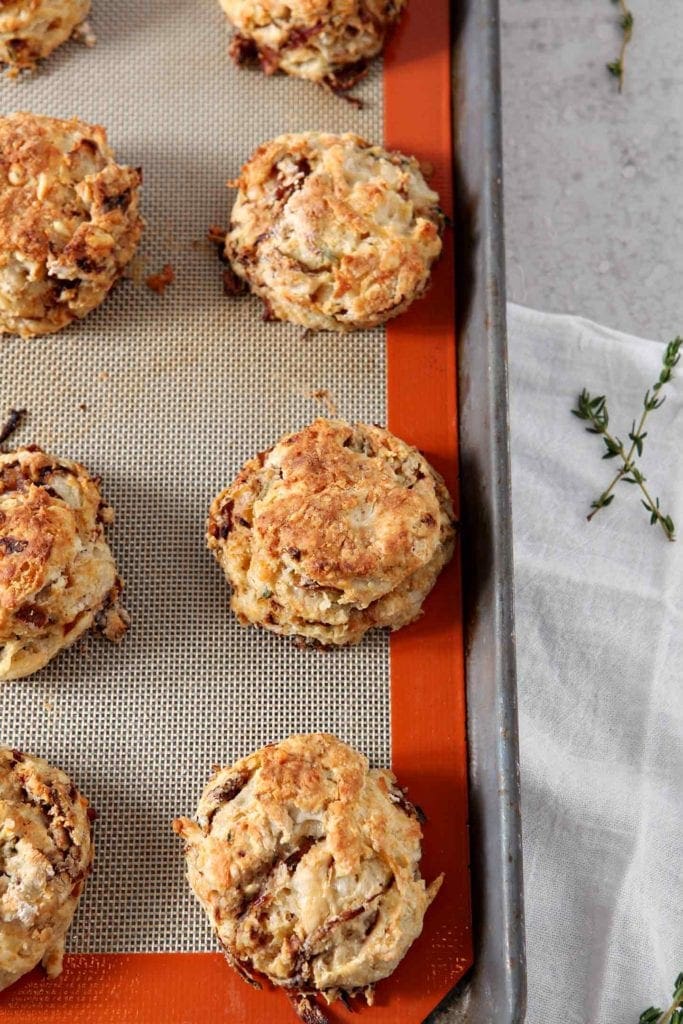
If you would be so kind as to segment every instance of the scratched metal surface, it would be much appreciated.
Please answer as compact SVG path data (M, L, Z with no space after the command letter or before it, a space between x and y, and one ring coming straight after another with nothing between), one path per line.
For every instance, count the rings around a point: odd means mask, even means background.
M525 1016L526 981L513 586L512 516L510 484L507 364L499 16L498 0L452 0L454 60L454 132L457 197L455 222L460 241L458 366L461 481L463 500L462 536L468 723L471 870L472 874L474 966L458 987L429 1018L429 1024L521 1024Z

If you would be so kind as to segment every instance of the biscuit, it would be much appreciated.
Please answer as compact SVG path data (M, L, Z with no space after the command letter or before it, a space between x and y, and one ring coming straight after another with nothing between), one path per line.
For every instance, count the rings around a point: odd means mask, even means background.
M362 993L372 1002L372 985L391 974L421 931L426 910L440 887L441 877L427 887L420 875L421 838L420 813L406 798L391 771L370 769L365 758L331 735L294 735L214 773L199 802L196 822L181 817L173 828L185 841L188 883L206 912L228 961L244 978L258 984L259 974L289 991L304 1020L319 1021L312 997L319 992L329 1001Z
M255 623L281 634L297 636L322 645L356 643L373 627L399 628L419 617L424 600L453 551L455 535L451 500L442 479L416 449L379 427L320 418L302 430L280 439L272 449L248 461L235 479L211 504L206 538L232 589L231 607L242 623Z
M114 513L101 496L98 479L92 478L81 464L45 454L39 447L32 446L0 454L0 681L19 679L35 672L94 625L111 640L121 639L128 626L128 615L118 603L123 587L105 536L105 526L113 521Z
M264 71L269 75L279 70L291 75L330 85L334 89L348 89L366 73L368 62L382 50L388 32L398 20L408 0L289 0L286 4L278 0L219 0L223 9L236 31L230 49L233 59L238 63L259 60Z
M283 135L257 149L236 180L228 184L238 189L225 242L225 255L235 273L264 301L268 317L294 322L312 330L346 331L377 326L402 313L428 286L432 266L442 250L443 219L437 193L429 188L415 159L374 146L354 134L334 135L311 133Z
M25 113L0 117L0 333L14 333L26 337L55 332L100 305L136 251L143 224L138 209L140 171L116 164L103 128L74 120L61 120Z
M46 57L59 46L70 38L88 15L92 0L0 0L0 64L6 64L17 70L33 69L38 60Z
M0 992L41 963L50 978L61 972L65 938L92 863L93 853L90 820L94 815L66 774L43 760L0 746Z

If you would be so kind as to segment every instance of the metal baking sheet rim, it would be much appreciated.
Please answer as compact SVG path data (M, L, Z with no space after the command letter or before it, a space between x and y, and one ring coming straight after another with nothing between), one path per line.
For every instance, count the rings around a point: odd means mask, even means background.
M514 617L512 519L510 480L503 200L502 122L499 0L452 0L455 227L467 265L458 265L458 365L461 484L465 499L463 513L463 557L469 762L470 838L475 964L460 984L428 1018L428 1024L447 1021L459 1024L518 1024L524 1020L526 1005L526 974Z
M515 1024L524 1020L526 1005L526 974L514 617L512 517L510 475L503 194L502 115L499 0L456 0L451 4L454 36L453 87L455 170L462 175L458 190L462 206L461 238L468 238L473 282L467 307L460 310L459 359L461 465L462 485L467 497L464 528L467 680L471 849L475 967L459 988L456 1020L473 1024L496 1020L497 1024Z

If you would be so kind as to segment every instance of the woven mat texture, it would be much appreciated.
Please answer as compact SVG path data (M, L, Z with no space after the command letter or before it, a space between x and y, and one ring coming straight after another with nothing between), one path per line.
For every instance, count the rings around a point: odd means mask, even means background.
M177 280L161 297L133 279L120 283L104 305L79 325L43 340L0 339L0 412L17 405L30 411L18 440L76 459L98 474L118 517L109 537L124 579L133 626L120 648L93 638L65 653L34 677L0 689L0 741L41 755L68 771L99 812L96 865L70 934L70 949L81 952L198 951L214 948L208 928L185 883L180 845L169 826L177 813L192 813L212 763L225 763L295 731L330 730L362 750L376 766L390 762L388 641L377 635L355 649L330 653L298 652L289 641L238 626L227 610L228 590L203 541L208 502L248 457L327 409L311 392L326 388L346 419L385 421L384 332L306 338L296 326L263 323L256 299L226 299L214 248L204 240L210 223L226 224L230 197L224 186L259 143L284 131L349 130L382 141L381 68L355 90L365 101L362 111L308 83L233 68L227 57L228 29L217 3L206 0L95 0L91 22L99 41L93 50L73 42L60 49L34 76L0 83L0 108L82 118L105 125L119 161L143 166L146 233L141 249L142 277L172 263Z

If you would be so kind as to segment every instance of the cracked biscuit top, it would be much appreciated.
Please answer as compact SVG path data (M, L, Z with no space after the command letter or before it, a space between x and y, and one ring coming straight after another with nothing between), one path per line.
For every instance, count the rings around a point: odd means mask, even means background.
M182 818L173 825L185 840L189 884L206 911L230 964L252 982L261 974L300 997L320 992L329 1000L364 991L371 998L372 985L393 971L422 929L424 915L441 883L441 877L427 887L420 875L421 837L420 812L407 800L391 771L370 769L365 758L331 735L294 735L216 772L206 787L199 804L196 822Z
M113 640L121 639L128 626L128 616L118 602L123 587L105 536L105 526L113 521L113 511L103 500L97 479L91 477L81 464L47 454L33 446L0 454L0 681L20 678L34 673L94 624Z
M93 854L88 803L64 773L36 757L0 746L0 992L41 962L50 978L60 974L66 933L73 917L85 880L90 870Z
M62 120L25 113L0 117L0 332L30 336L54 332L91 311L104 299L135 253L143 223L138 210L139 170L116 164L103 128L75 120Z
M230 486L218 495L211 507L208 524L208 543L232 587L231 607L243 623L254 622L279 633L297 636L323 645L355 643L374 626L396 629L419 617L424 600L454 550L453 506L443 480L417 450L380 427L319 418L306 428L280 439L272 449L248 461Z
M387 34L398 20L408 0L287 0L220 0L221 5L236 31L230 49L232 57L238 64L258 60L266 74L273 74L278 70L341 90L350 88L366 73L368 62L382 50Z
M264 301L268 315L316 330L346 331L374 327L403 312L428 286L432 265L441 252L443 221L438 195L427 185L416 159L374 146L354 134L334 135L310 132L298 135L283 135L257 149L232 186L238 189L226 238L225 253L233 271Z

